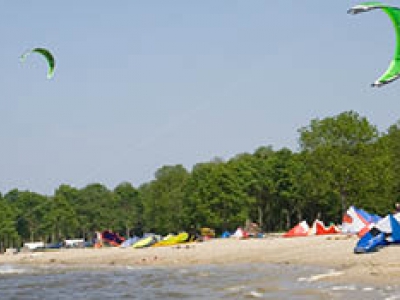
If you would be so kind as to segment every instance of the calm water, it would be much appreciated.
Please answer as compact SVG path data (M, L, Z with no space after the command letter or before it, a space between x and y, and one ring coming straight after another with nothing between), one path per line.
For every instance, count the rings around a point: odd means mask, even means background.
M317 280L323 274L332 274L334 270L316 268L269 264L239 264L222 266L216 265L176 268L155 268L151 267L137 268L110 267L98 269L67 269L62 267L36 268L6 265L0 266L0 299L133 299L350 299L359 300L372 299L400 299L400 288L396 287L379 288L371 286L365 286L350 284L346 285Z

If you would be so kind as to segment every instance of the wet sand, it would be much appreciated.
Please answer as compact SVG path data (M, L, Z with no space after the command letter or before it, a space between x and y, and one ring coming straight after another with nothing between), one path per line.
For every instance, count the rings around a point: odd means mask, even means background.
M364 283L378 285L398 285L398 274L400 274L400 246L389 246L369 254L353 254L353 249L359 238L353 236L337 235L330 236L317 236L294 238L289 239L276 236L272 236L260 239L237 240L233 239L215 239L200 243L193 243L164 247L137 249L130 248L70 249L53 250L44 252L20 253L12 255L0 255L0 264L22 264L43 266L54 265L61 265L80 268L84 267L117 266L172 266L244 263L270 263L290 265L318 266L329 268L333 271L312 280L328 280L340 282Z

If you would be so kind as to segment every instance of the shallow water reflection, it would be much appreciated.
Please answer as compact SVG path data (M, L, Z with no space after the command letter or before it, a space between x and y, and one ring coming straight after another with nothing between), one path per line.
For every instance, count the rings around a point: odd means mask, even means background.
M55 266L44 268L33 268L17 266L0 266L0 283L1 299L103 299L107 298L128 299L342 299L351 298L355 300L360 299L395 299L400 294L400 290L396 287L381 288L351 284L340 285L317 279L325 276L336 275L334 270L311 267L305 267L275 264L236 264L234 265L219 265L193 266L181 268L159 268L146 267L136 268L110 267L99 269L67 269L60 266ZM312 278L316 280L306 280Z

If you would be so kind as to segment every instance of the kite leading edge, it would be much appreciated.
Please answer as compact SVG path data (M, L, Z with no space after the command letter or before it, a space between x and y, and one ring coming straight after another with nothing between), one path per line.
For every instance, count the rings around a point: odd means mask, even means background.
M388 15L392 22L395 30L396 38L396 44L394 56L388 68L383 75L376 80L371 86L376 87L380 87L393 81L400 77L400 8L388 5L378 2L364 2L349 9L348 12L350 14L357 14L370 11L376 9L380 9Z
M54 76L55 61L54 57L49 50L42 48L34 48L34 49L26 51L22 56L21 54L21 61L24 62L28 56L32 53L37 53L42 55L46 59L48 66L47 78L50 79Z

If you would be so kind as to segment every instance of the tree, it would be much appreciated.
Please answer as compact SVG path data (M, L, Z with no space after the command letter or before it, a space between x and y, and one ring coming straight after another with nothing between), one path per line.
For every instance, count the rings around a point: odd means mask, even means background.
M250 209L253 203L253 199L246 194L240 180L230 168L224 162L212 162L208 163L198 164L193 168L192 174L188 182L186 193L188 202L187 209L187 215L191 217L191 222L193 225L211 227L220 230L232 229L244 223L249 216Z
M379 137L379 133L375 126L371 125L366 118L360 116L356 113L351 111L342 113L335 117L329 117L322 120L316 119L311 121L310 126L299 129L300 135L300 145L303 151L312 153L308 158L308 166L312 172L313 176L312 180L321 197L326 199L332 204L329 199L338 199L341 204L341 210L342 214L346 211L350 197L354 199L358 195L352 194L356 189L357 182L362 182L361 178L355 178L365 173L359 170L358 154L363 150L365 145L372 144L376 142Z
M42 229L41 224L43 217L47 212L49 198L46 196L40 195L40 194L28 191L23 191L13 190L8 193L5 196L6 201L11 204L17 214L17 229L23 241L28 240L33 241L36 239L46 239L43 237L47 234Z
M52 242L56 242L62 239L68 238L75 237L78 231L78 220L76 212L74 208L67 198L65 194L60 192L56 192L55 196L50 199L47 212L43 217L42 223L41 227L43 228L50 234Z
M184 188L189 175L186 169L181 165L176 165L174 166L164 166L157 170L155 174L155 180L144 186L141 189L144 213L144 221L146 230L157 230L161 233L176 232L185 229L185 217L183 208L185 199Z
M104 186L95 182L78 191L75 209L77 213L79 225L82 237L86 237L87 236L92 237L95 231L100 231L106 229L111 229L116 232L124 231L124 228L117 227L118 223L118 215L115 208L116 208L117 203L115 195Z
M139 194L138 190L133 187L130 183L125 182L118 185L113 191L115 195L116 199L116 204L118 212L118 219L122 225L117 227L125 227L126 236L130 236L132 228L136 234L142 231L141 225L143 221L142 218L143 209L142 204L140 201Z
M400 202L400 155L399 157L400 149L400 120L397 123L389 127L387 132L381 139L383 144L387 146L388 152L389 157L390 155L391 165L391 169L393 170L395 178L393 179L394 197L393 201Z
M16 225L17 217L16 212L8 202L0 197L0 253L6 248L11 246L12 247L21 239L18 233Z
M364 117L360 117L359 114L353 111L344 112L334 117L328 117L322 120L318 119L311 120L310 125L299 129L300 137L299 143L302 151L314 151L319 148L338 148L344 151L353 152L357 145L364 144L370 144L376 142L379 137L379 133L376 127L369 123L369 121Z

